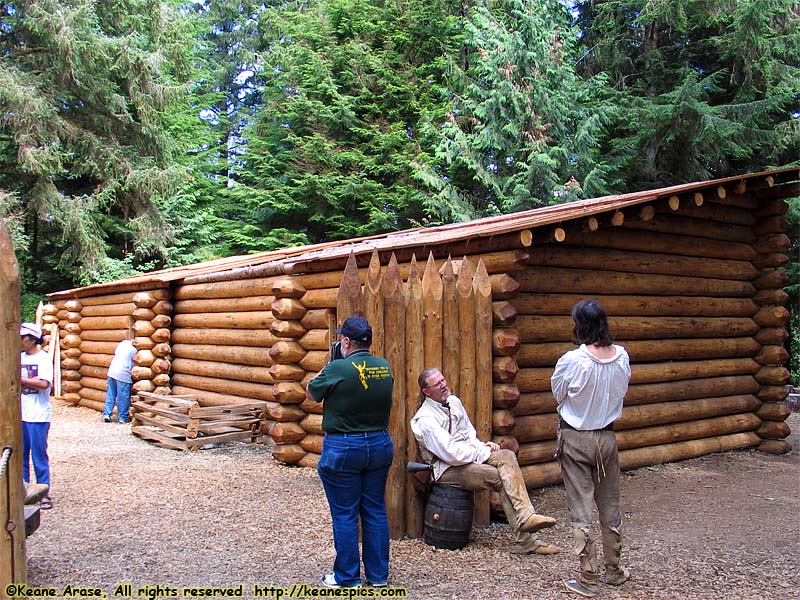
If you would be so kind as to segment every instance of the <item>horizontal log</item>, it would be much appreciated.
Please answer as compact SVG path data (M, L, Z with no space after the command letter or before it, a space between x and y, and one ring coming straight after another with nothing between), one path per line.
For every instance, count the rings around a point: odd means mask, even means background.
M150 366L155 374L162 374L169 373L171 368L171 361L163 358L154 357L154 359Z
M204 376L198 376L180 373L173 373L172 378L173 388L178 386L200 390L230 394L250 400L256 400L273 401L272 385L266 384L245 382Z
M183 395L195 397L201 406L225 406L233 404L239 404L252 402L251 398L233 395L234 394L225 394L199 389L195 389L177 385L173 385L172 389L172 393L179 396Z
M61 344L63 348L76 348L80 346L81 340L80 336L76 334L68 334L63 337Z
M194 299L225 298L236 298L250 296L271 296L271 289L274 278L253 278L219 282L182 285L176 289L173 295L173 301L178 301Z
M307 331L299 321L293 320L288 320L274 319L269 328L271 333L272 333L279 338L299 338L305 335Z
M151 366L155 362L156 358L150 350L138 350L135 354L133 358L134 364L141 366Z
M94 354L108 354L113 355L117 345L117 342L106 342L82 341L79 347L82 353L84 352Z
M514 323L517 315L517 310L511 302L506 300L492 302L492 310L493 324L496 326L509 326Z
M321 457L317 453L307 452L304 456L297 461L298 466L312 469L316 469L316 468Z
M791 408L782 402L764 402L755 414L762 420L767 421L785 421L791 413Z
M171 345L167 343L159 343L150 348L154 356L159 357L166 357L170 355L171 351Z
M79 319L79 321L82 331L99 329L102 330L122 330L126 331L130 327L131 321L129 316L101 316L97 317L84 317Z
M132 386L133 391L137 393L146 392L153 392L156 388L152 381L148 380L139 380L141 381L134 382Z
M754 251L759 255L774 253L785 253L791 248L791 240L785 233L774 233L763 236L757 239L753 245Z
M302 440L307 436L307 432L296 422L277 422L269 429L268 434L275 442L280 444L300 442L302 446Z
M653 383L689 379L753 374L758 370L759 364L751 358L736 358L730 359L669 362L636 364L632 365L631 384Z
M326 329L330 328L333 312L329 309L314 309L307 311L300 321L304 328L308 330L315 329Z
M295 405L289 404L280 404L276 402L267 402L267 415L273 420L281 422L290 421L299 421L306 416L304 412Z
M531 292L561 292L566 289L574 293L592 294L605 292L612 289L621 294L671 295L751 298L755 293L755 289L749 281L740 281L669 275L626 273L596 269L577 269L533 266L517 274L520 293Z
M756 380L763 385L774 386L786 385L790 379L790 373L787 368L782 367L762 366L754 375Z
M757 342L762 345L783 345L785 341L789 339L789 333L784 327L773 327L771 328L763 328L754 336Z
M294 383L302 380L306 375L306 370L296 364L285 364L277 363L270 367L270 374L273 378L275 382L290 382Z
M672 296L621 295L617 296L593 294L593 298L601 303L609 316L683 316L706 317L751 317L758 311L758 305L751 298L728 298ZM570 315L575 304L586 297L582 294L540 293L524 292L511 301L517 309L519 315Z
M756 394L760 389L760 385L750 374L740 376L712 377L678 381L631 385L625 397L625 404L632 406L653 403L739 395L744 394Z
M324 432L322 428L322 421L323 419L321 414L309 414L300 421L300 425L308 432L322 435Z
M65 380L61 382L61 388L63 393L73 393L80 392L83 387L80 381L69 380Z
M291 320L298 320L302 319L308 309L301 301L295 298L276 298L271 305L271 309L272 313L276 319Z
M787 303L789 298L787 293L780 289L765 289L757 292L753 299L756 304L760 306L771 305L775 304L778 305L782 305Z
M80 369L81 365L83 364L81 360L74 358L66 358L61 360L61 366L63 370L76 370Z
M757 236L761 236L770 234L783 233L789 229L789 223L782 215L775 215L774 216L763 218L753 227L753 231Z
M753 285L756 290L784 288L788 283L788 274L785 270L779 269L768 269L761 271L761 275L753 281Z
M104 405L106 393L105 391L87 387L80 388L79 394L82 400L89 400L101 403ZM104 408L102 407L96 410L101 410Z
M303 297L302 302L307 309L326 310L335 309L337 304L338 288L321 288L319 289L309 289Z
M782 253L770 253L757 256L753 261L754 267L759 270L782 267L789 263L789 255Z
M174 301L174 314L180 314L251 312L262 312L271 313L271 306L275 298L271 295L264 296L251 296L227 298L209 298Z
M650 220L631 220L623 224L624 229L656 232L664 235L675 234L697 238L705 238L722 241L727 241L750 244L757 238L749 226L699 220L679 215L664 213L660 213Z
M269 348L269 355L274 363L297 363L304 357L306 350L298 343L294 341L279 340Z
M173 357L220 362L228 362L236 364L265 367L271 366L273 362L269 354L269 348L257 347L212 345L200 344L173 344L172 351Z
M328 351L331 344L330 334L328 329L314 329L305 333L298 341L301 346L306 350Z
M740 413L657 426L620 431L616 433L617 442L620 450L678 442L743 432L752 431L758 428L760 424L760 419L752 413Z
M80 381L80 385L84 388L90 388L101 391L105 392L107 389L107 379L96 378L92 377L81 377Z
M76 393L62 393L61 399L67 402L74 404L78 404L81 399L80 394Z
M690 273L694 277L750 281L759 274L751 262L664 254L657 254L599 248L588 248L560 245L536 246L527 261L528 265L537 266L593 270L601 267L605 271L646 274L678 275L683 276Z
M104 401L100 400L85 398L81 398L78 403L78 405L84 407L92 409L100 412L104 410Z
M299 444L277 444L272 451L272 457L280 462L288 464L295 464L307 453Z
M748 244L697 237L649 231L627 230L624 224L622 228L602 229L595 232L574 232L569 239L573 245L634 251L736 260L751 261L758 253Z
M299 443L303 449L310 453L321 454L323 449L324 435L306 433L304 438Z
M152 350L156 346L156 342L149 337L137 336L134 339L136 343L136 348L139 350Z
M753 321L762 327L783 327L788 324L790 317L789 311L784 306L762 306L753 318Z
M763 386L757 395L762 402L781 402L785 400L789 393L787 386L783 385L777 385L773 386L767 385L768 386Z
M131 316L137 307L133 302L126 302L128 303L114 304L107 304L92 306L87 306L80 309L80 313L82 317L126 316Z
M498 382L513 382L519 370L515 357L502 356L493 358L493 367L492 369L493 381Z
M740 337L754 335L760 328L751 318L703 317L608 317L609 327L616 337L629 340L679 338ZM559 341L566 342L572 339L573 323L571 317L519 315L515 325L522 343L534 343Z
M728 203L722 204L711 201L700 206L690 203L686 203L681 208L680 212L682 216L689 217L705 222L705 221L718 222L746 226L752 226L756 224L757 220L752 210L736 206L732 206Z
M83 373L79 370L62 370L61 375L61 379L64 381L79 381L82 375L89 376L105 376L101 373ZM86 369L93 368L101 369L98 367L81 367L81 369L88 368Z
M279 341L268 329L209 329L179 328L172 331L171 342L175 345L180 344L238 346L267 348Z
M124 330L89 330L81 332L80 337L82 341L95 341L118 342L128 338L128 329Z
M80 355L79 364L86 365L98 366L107 368L110 364L113 357L112 355L84 353ZM62 361L62 367L65 365Z
M134 366L131 370L131 377L133 381L148 380L152 380L154 375L152 370L148 367Z
M516 354L520 346L520 340L518 331L513 328L493 329L493 353L496 357L498 355L505 356L512 356Z
M272 386L274 400L282 404L300 404L305 398L305 390L297 381L279 381Z
M734 396L663 402L636 406L624 406L622 415L614 424L615 430L622 430L695 420L747 412L753 412L759 408L761 403L756 397L750 394L743 394Z
M758 445L757 449L763 452L776 455L786 454L792 450L794 446L783 440L777 440L765 439Z
M516 421L514 415L510 410L502 409L496 409L492 411L492 435L505 435L511 433L514 429Z
M775 345L764 345L754 359L757 364L771 366L782 366L788 364L789 360L789 354L783 346Z
M310 372L316 373L322 369L328 361L329 351L308 351L304 357L300 360L299 365L303 368Z
M779 440L784 439L790 435L791 431L790 427L785 422L779 421L763 421L756 432L761 438Z
M204 360L197 360L189 358L177 358L172 361L172 372L188 375L196 375L200 377L215 377L221 379L230 379L236 381L244 381L252 383L272 384L276 382L269 371L269 367L261 367L244 364L234 364L220 361Z
M81 296L79 299L82 307L101 305L116 304L132 302L135 296L135 292L122 292L120 293L109 294L90 296ZM160 288L147 291L154 298L159 300L164 299L169 299L170 295L170 288ZM90 293L91 290L86 289L85 292Z
M268 329L274 318L270 312L262 311L252 311L248 312L231 312L176 314L173 319L174 328L232 329L237 330L243 329L252 330Z
M496 383L492 385L493 403L493 407L511 409L518 403L520 396L519 389L516 384L510 383Z
M311 414L322 415L323 411L323 407L321 403L311 400L306 399L297 406L306 413Z

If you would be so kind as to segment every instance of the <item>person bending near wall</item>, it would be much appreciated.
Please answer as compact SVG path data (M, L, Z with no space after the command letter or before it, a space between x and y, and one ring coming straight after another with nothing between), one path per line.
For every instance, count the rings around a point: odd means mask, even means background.
M123 340L116 346L114 355L108 369L107 390L104 408L102 415L103 421L107 423L111 422L111 418L115 403L117 407L119 423L123 424L130 423L129 411L132 381L131 370L134 365L133 359L137 351L135 341L131 340L131 333L129 329L128 339Z
M620 528L619 488L620 474L617 443L612 425L621 415L631 373L628 354L624 348L613 344L604 308L596 300L584 300L573 306L572 317L574 322L573 341L581 347L564 354L557 363L551 382L552 391L558 404L559 419L556 455L561 465L572 527L575 552L579 559L578 577L564 582L566 589L586 597L593 597L597 593L600 574L597 561L596 540L591 528L593 498L597 505L601 527L606 583L616 586L623 585L630 577L628 570L620 566L622 539Z
M47 449L48 438L52 413L50 399L50 389L53 379L53 368L52 357L39 347L43 342L43 335L40 327L32 323L22 323L19 330L21 341L21 353L20 357L21 371L21 407L23 442L22 456L23 468L23 479L27 489L30 483L30 463L32 459L37 485L50 487L50 470ZM49 495L43 495L39 508L46 509L52 508L52 501Z
M515 454L491 441L481 442L459 398L451 394L445 378L437 368L428 368L420 374L418 380L421 396L421 405L411 421L411 428L419 445L422 458L433 466L433 479L436 483L450 485L472 491L493 489L499 492L503 510L516 538L511 548L512 553L556 554L560 551L557 546L543 542L532 532L552 526L557 522L554 518L538 514L534 510Z
M323 585L330 587L355 587L361 585L359 547L359 516L361 521L364 573L368 585L383 587L388 584L389 554L389 528L384 498L386 482L394 451L388 428L392 399L393 377L387 360L371 355L372 329L367 320L360 317L348 317L338 331L343 358L331 361L308 383L306 394L308 399L319 402L324 400L322 428L325 433L323 450L317 467L330 508L336 554L333 571L322 578Z

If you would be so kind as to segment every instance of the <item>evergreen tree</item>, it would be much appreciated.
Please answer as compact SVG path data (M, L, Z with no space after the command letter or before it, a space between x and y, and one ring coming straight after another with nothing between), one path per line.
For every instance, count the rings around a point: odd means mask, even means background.
M345 238L408 227L422 217L423 194L411 176L412 162L424 143L418 125L421 115L436 111L441 105L436 84L441 80L442 56L458 49L451 41L456 21L448 12L449 3L438 0L395 3L367 0L325 0L287 4L263 13L261 24L263 77L263 104L248 135L248 147L238 184L229 191L251 211L256 232L248 239L240 239L243 249L251 250L337 238Z
M592 101L603 81L582 82L571 69L577 32L570 27L568 12L563 3L556 1L507 0L502 2L476 2L465 19L464 60L460 65L453 61L445 92L450 100L450 108L444 123L432 122L428 126L441 133L434 160L427 161L431 169L419 175L436 192L426 205L446 220L469 218L488 213L504 213L606 192L605 167L597 153L596 141L609 110Z
M577 71L587 77L606 76L613 89L606 100L619 108L619 117L603 142L603 153L614 158L619 192L744 173L795 162L800 154L800 129L796 116L800 106L800 22L797 3L792 0L723 0L715 3L702 0L622 0L611 2L578 2L577 7L583 56L576 64Z
M0 5L0 157L0 189L5 195L0 211L9 220L16 235L24 278L45 291L53 283L37 276L40 270L58 278L76 281L76 271L88 282L96 270L103 268L109 255L118 260L119 269L162 252L170 236L159 206L182 176L182 169L175 167L178 148L171 138L167 111L181 99L190 70L181 14L168 4L157 0L118 0L111 2L37 0L1 0Z

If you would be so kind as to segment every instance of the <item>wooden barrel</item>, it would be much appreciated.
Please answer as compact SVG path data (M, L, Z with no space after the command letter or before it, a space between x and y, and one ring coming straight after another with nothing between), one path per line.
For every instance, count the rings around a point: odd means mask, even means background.
M424 520L424 540L426 544L439 548L453 550L462 548L468 544L473 520L474 504L474 492L447 485L435 484L432 488L427 501Z

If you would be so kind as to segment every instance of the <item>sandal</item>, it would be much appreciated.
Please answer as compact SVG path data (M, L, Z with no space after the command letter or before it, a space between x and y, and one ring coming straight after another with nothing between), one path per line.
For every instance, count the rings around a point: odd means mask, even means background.
M52 499L48 496L44 496L41 501L40 504L40 509L44 510L48 510L53 508L53 506Z

